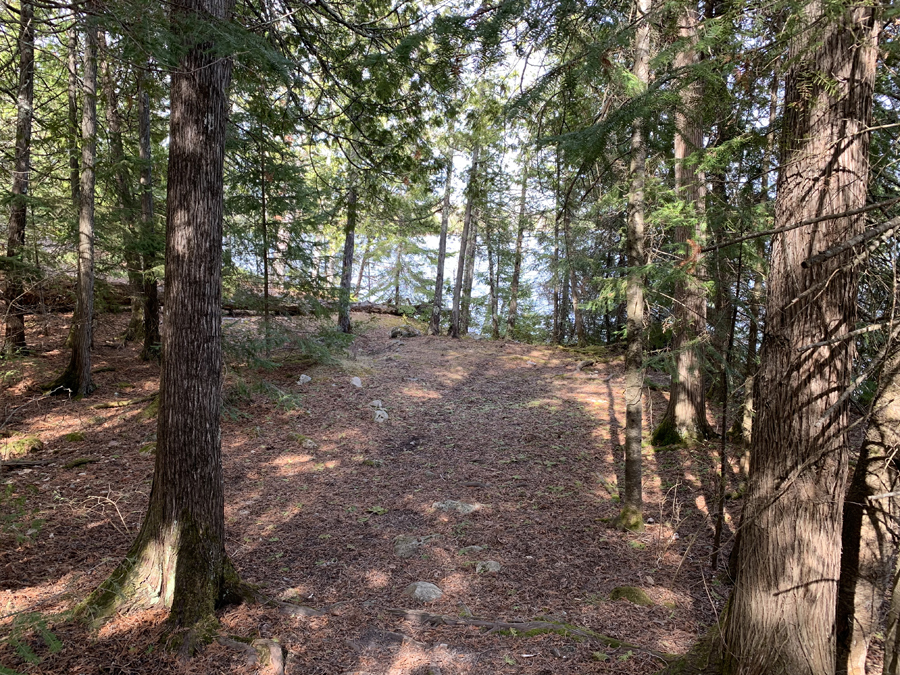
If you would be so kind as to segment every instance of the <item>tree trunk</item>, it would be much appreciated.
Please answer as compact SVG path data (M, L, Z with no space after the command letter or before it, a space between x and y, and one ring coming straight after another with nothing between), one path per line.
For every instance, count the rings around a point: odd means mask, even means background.
M125 334L125 341L135 341L142 340L144 327L143 310L144 309L140 239L137 222L137 204L132 191L131 177L125 156L122 135L123 126L118 108L118 100L113 72L111 72L105 34L101 32L99 36L99 50L101 58L102 85L106 102L106 116L109 138L109 149L116 189L116 204L124 231L124 252L131 295L131 318Z
M76 305L72 329L72 351L69 363L65 371L50 387L58 393L68 392L72 395L81 396L89 394L93 389L91 377L91 360L93 309L94 265L94 211L95 189L97 70L98 31L94 20L88 16L86 23L83 63L82 152L79 192L80 198L78 238L78 272Z
M263 313L265 353L268 358L270 351L270 340L271 336L270 315L270 252L268 226L266 161L265 150L261 147L259 148L260 162L261 233L263 254L262 258L263 266L263 279L264 283L263 294Z
M682 88L681 104L676 112L675 161L675 175L676 191L686 208L686 218L695 217L696 226L682 224L675 227L675 241L685 246L685 256L679 266L681 276L676 285L674 306L675 328L674 350L676 362L671 382L669 402L664 416L652 437L653 445L667 445L683 441L690 443L712 436L713 432L707 420L703 368L703 344L706 333L706 300L704 288L697 275L700 264L699 251L703 244L706 185L704 173L688 159L703 147L702 130L698 122L701 93L699 81L691 81ZM698 26L696 6L687 6L681 16L679 35L688 44L675 56L675 69L687 69L698 62L696 46Z
M864 675L869 643L880 627L882 601L890 587L892 566L897 550L896 524L900 511L897 499L892 497L873 500L869 497L890 492L896 488L897 474L894 464L900 448L900 350L895 343L893 357L887 362L880 375L877 393L872 403L867 432L844 504L842 538L841 570L837 606L837 671L849 675ZM898 665L896 611L892 598L893 622L889 621L885 649L885 674L892 662L895 673Z
M223 198L223 167L231 62L209 42L190 44L172 74L169 164L167 186L166 289L166 324L163 350L155 468L148 509L141 529L124 562L82 607L82 614L100 618L119 608L170 606L169 624L174 639L171 646L181 645L182 653L191 653L197 641L211 636L214 607L233 599L238 580L225 554L223 477L221 460L220 417L222 378L221 322L221 270ZM232 6L228 0L191 0L171 10L175 34L185 34L181 20L195 21L202 16L220 22L227 20Z
M485 240L488 262L489 300L491 319L491 335L492 339L499 339L500 335L499 326L499 295L498 290L499 282L499 278L495 278L495 270L499 277L499 254L497 257L497 263L495 267L494 255L495 253L493 242L491 229L488 223L486 223L485 232Z
M471 319L471 299L474 280L474 273L476 265L477 251L478 228L477 223L478 217L473 213L466 250L466 264L464 272L461 306L461 319L460 332L464 335L468 335Z
M68 111L68 133L69 181L71 198L73 206L77 211L80 207L80 182L78 137L79 133L78 118L78 90L77 59L78 41L75 21L67 30L68 89L67 93Z
M394 307L398 312L402 303L401 292L402 253L402 243L399 243L397 247L394 274Z
M574 321L573 331L572 335L577 345L583 345L585 339L582 309L580 305L580 296L575 258L575 248L571 234L571 211L566 207L563 218L564 232L568 273L568 285Z
M450 200L452 185L453 157L451 152L447 159L448 164L442 205L441 226L433 306L429 329L430 335L440 335L440 318L442 306L445 261L446 255L446 245L450 211Z
M357 277L354 294L358 299L360 295L366 267L368 263L371 249L371 238L366 236L365 246L358 269Z
M450 332L450 337L457 338L461 337L461 302L467 249L473 217L473 213L476 189L476 180L478 173L478 166L480 147L476 144L473 149L472 160L466 194L467 198L464 215L463 231L461 237L453 299Z
M528 171L528 159L526 158L523 165L522 181L520 197L516 243L513 272L510 287L510 299L508 308L507 329L507 335L511 340L516 337L515 327L518 316L518 298L522 261L522 252L526 220L525 216L526 210L527 181Z
M723 636L724 672L739 674L764 672L774 675L821 675L835 672L835 611L840 562L842 514L841 499L846 485L848 388L853 364L853 340L840 339L855 327L857 278L848 252L807 268L800 267L805 257L846 240L864 229L864 216L831 219L776 235L772 244L765 333L755 391L758 412L752 442L749 489L741 524L742 537L736 583L724 620ZM803 8L802 25L819 28L798 34L791 47L791 66L785 85L785 122L774 226L778 228L815 217L857 209L865 205L868 176L868 144L875 69L877 24L874 7L859 5L826 15L818 2ZM800 350L825 338L836 341L816 348Z
M350 312L350 296L352 280L352 270L357 219L357 191L355 183L355 175L351 175L351 185L348 192L347 201L347 217L344 231L345 237L343 252L339 304L339 316L338 321L340 330L345 333L351 333Z
M160 357L160 330L158 290L157 279L152 271L157 262L157 249L154 218L154 209L152 187L152 173L150 111L149 95L143 88L140 78L138 88L139 120L139 148L141 164L140 184L141 192L141 249L143 276L143 300L144 340L141 356L143 360Z
M552 321L552 327L551 342L554 344L561 344L560 297L560 274L559 270L560 262L559 231L560 212L559 203L559 165L557 160L556 180L557 200L557 207L554 217L554 221L552 265L552 281L553 285L552 310L553 314Z
M5 298L6 310L5 348L8 353L20 352L26 349L24 312L19 300L24 290L23 278L28 191L29 187L34 90L34 4L28 0L23 0L20 7L20 27L18 44L19 56L19 72L14 166L13 170L7 245L7 256L13 266L6 273Z
M645 208L644 193L647 149L643 133L643 120L638 118L632 124L630 174L631 182L628 198L627 243L628 275L626 289L627 321L627 343L625 361L626 432L624 486L622 508L618 517L618 524L626 529L641 531L644 526L642 514L642 427L643 411L642 395L644 374L643 360L644 292L644 268L646 264L644 214ZM651 0L638 0L633 75L644 92L648 84L651 41L651 27L648 16L651 10Z

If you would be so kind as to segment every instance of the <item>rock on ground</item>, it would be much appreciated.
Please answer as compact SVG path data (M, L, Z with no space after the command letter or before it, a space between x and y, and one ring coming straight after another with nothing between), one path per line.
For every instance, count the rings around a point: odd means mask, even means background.
M443 594L442 590L431 582L413 582L404 590L403 594L413 599L424 603L433 602L441 598Z

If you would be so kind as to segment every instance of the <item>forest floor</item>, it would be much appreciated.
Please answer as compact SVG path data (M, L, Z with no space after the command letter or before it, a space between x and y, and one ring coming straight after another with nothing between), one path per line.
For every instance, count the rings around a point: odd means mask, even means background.
M290 617L274 606L250 605L226 608L220 613L221 635L237 640L276 638L287 652L287 675L654 673L665 664L657 653L684 653L715 619L729 590L709 567L717 487L718 441L692 448L644 448L645 514L652 520L642 534L619 531L610 524L619 511L617 484L623 482L624 405L623 358L610 354L579 370L582 355L558 348L499 341L429 337L389 339L397 317L355 315L357 338L337 365L310 365L299 360L271 370L229 370L223 429L227 550L240 575L269 595L323 611ZM137 347L120 342L127 315L102 315L95 336L96 393L82 400L41 396L37 385L48 381L65 366L68 316L48 315L28 322L33 356L5 362L0 377L6 451L25 436L38 436L44 447L27 456L49 463L0 474L0 664L15 671L41 673L257 673L236 642L214 642L184 665L158 647L164 611L119 616L95 633L65 619L65 612L103 580L123 556L140 526L150 488L156 420L145 413L146 401L102 409L96 406L144 399L158 390L158 365L139 361ZM547 620L563 623L557 632L474 625L472 619L508 622ZM645 439L665 408L665 392L646 389ZM426 605L403 594L412 582L431 582L444 594ZM650 605L609 598L621 585L643 589ZM419 610L468 623L429 624L397 610ZM729 476L729 491L740 483L736 460ZM725 539L730 547L735 511L727 519ZM377 423L376 399L388 418ZM598 633L630 644L608 643ZM229 319L230 326L254 323Z

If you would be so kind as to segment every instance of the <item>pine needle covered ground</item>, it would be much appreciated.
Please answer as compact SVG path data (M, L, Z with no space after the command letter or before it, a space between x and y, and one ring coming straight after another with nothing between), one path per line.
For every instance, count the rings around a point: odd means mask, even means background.
M223 426L228 552L243 579L256 584L266 596L312 608L292 615L276 604L231 607L220 613L222 638L184 665L156 645L164 611L118 617L94 634L60 615L107 576L130 545L144 513L152 472L155 419L147 401L158 388L158 367L138 360L136 347L118 342L125 316L105 315L95 337L95 394L82 400L42 397L36 385L50 380L65 364L66 317L50 316L29 321L29 344L37 346L36 355L4 364L4 450L19 438L37 436L43 445L18 458L33 462L4 471L0 482L0 665L25 673L252 673L264 668L244 646L254 639L275 639L283 646L287 674L653 673L665 665L665 654L685 652L716 616L728 590L709 568L718 443L695 448L645 449L645 515L653 521L639 534L614 530L624 437L623 363L611 354L586 367L584 355L544 346L440 337L388 338L399 318L354 315L359 334L348 354L329 366L287 357L277 369L230 369ZM645 438L665 409L665 392L646 390ZM414 581L435 584L444 594L427 605L403 594ZM730 491L740 483L735 461Z

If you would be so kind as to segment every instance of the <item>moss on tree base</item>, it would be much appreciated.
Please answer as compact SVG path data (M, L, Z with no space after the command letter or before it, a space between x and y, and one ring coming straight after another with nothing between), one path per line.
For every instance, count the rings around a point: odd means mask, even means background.
M661 422L654 431L651 437L651 444L655 446L664 447L682 443L683 439L676 426L673 419L667 416Z
M644 529L644 523L641 511L635 507L630 505L624 505L614 522L615 526L628 531L637 532L642 532Z

